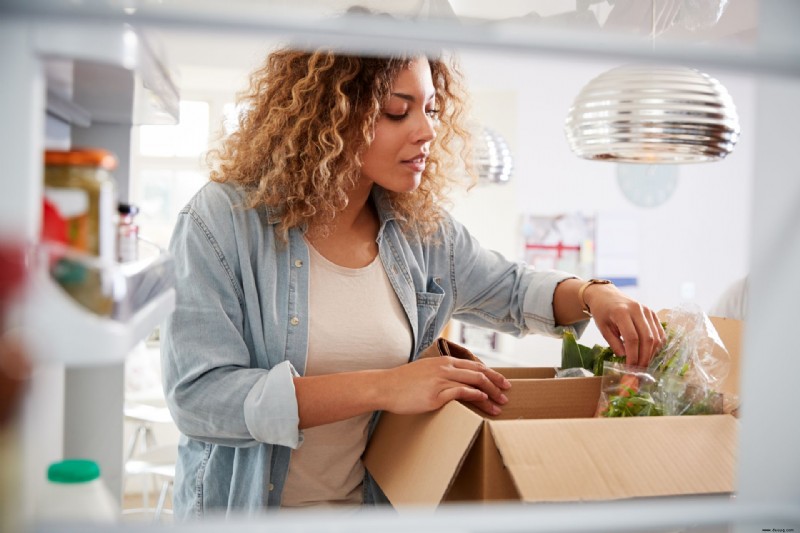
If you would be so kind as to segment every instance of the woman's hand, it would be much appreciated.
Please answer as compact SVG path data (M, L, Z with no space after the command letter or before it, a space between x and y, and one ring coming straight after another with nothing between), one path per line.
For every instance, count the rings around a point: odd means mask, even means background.
M626 364L643 367L647 366L652 358L666 341L665 333L656 313L627 296L612 285L593 284L585 289L584 298L591 311L596 325L612 350L618 355L626 355Z
M508 398L502 393L512 385L504 376L480 363L446 356L419 359L414 362L384 371L384 410L400 414L415 414L436 410L452 400L460 400L468 402L490 415L498 415L501 411L500 406L508 402Z

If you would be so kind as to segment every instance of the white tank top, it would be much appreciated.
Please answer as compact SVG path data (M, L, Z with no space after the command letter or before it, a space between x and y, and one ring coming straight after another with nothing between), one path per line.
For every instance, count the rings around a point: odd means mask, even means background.
M411 351L412 335L408 320L386 274L378 255L368 266L353 269L336 265L325 258L309 244L310 269L308 350L304 375L309 376L373 369L391 368L407 363ZM371 412L346 420L306 429L302 445L292 452L287 479L282 496L282 507L323 507L356 506L361 504L364 469L361 458L367 442L368 425Z

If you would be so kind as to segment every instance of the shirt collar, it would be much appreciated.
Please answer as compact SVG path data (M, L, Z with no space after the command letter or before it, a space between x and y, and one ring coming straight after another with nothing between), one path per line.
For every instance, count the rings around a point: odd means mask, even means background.
M277 224L281 220L285 210L285 206L281 205L279 206L266 206L266 216L268 224L273 225Z
M379 217L381 228L389 221L394 219L403 220L406 219L396 213L391 204L391 200L387 191L378 185L373 185L371 193L371 197L376 208Z
M382 228L388 221L396 219L405 220L404 218L396 214L391 205L391 201L386 190L377 185L374 185L371 192L371 197L376 208ZM277 224L281 219L285 211L285 206L281 205L277 206L265 206L267 222L272 225Z

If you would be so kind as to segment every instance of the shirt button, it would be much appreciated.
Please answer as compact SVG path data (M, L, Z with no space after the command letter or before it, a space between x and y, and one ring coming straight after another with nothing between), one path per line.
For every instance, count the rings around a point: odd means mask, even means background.
M294 266L298 268L302 267L303 265L303 261L299 259L296 259L294 262Z
M270 484L269 482L268 489L270 492L274 490L274 486L271 482Z
M299 324L300 322L299 318L295 316L291 318L290 323L295 326Z

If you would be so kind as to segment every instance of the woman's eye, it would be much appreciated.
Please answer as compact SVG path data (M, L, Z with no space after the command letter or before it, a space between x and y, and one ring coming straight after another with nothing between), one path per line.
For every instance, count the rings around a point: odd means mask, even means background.
M395 121L399 121L407 117L409 112L405 112L400 114L396 114L385 112L384 111L384 116L385 116L391 120Z
M395 113L383 112L384 116L393 121L400 121L404 119L409 116L409 111L406 111L402 113ZM425 111L425 115L432 119L438 120L440 111L437 107L437 109L430 109Z

